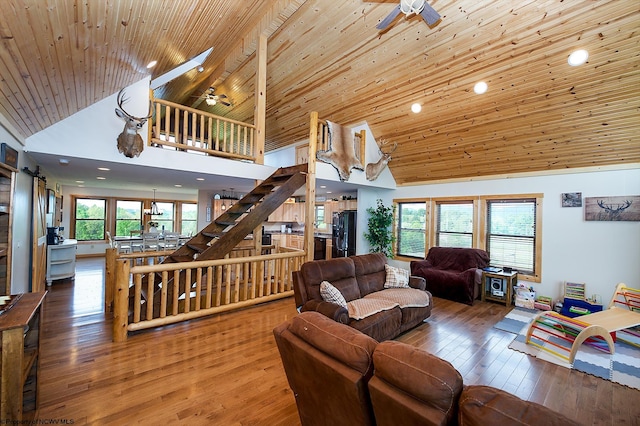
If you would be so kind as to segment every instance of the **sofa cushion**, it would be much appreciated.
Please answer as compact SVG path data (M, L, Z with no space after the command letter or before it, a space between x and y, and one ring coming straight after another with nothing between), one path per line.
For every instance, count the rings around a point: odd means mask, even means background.
M349 258L336 258L334 259L313 261L304 263L301 267L300 271L304 281L309 299L322 299L320 292L320 284L324 281L330 282L333 286L339 290L347 302L361 297L360 291L356 277L355 268L353 260Z
M386 340L396 337L402 325L402 310L397 306L394 308L389 310L385 310L360 320L350 318L348 325L356 329L380 342Z
M459 404L459 425L463 426L506 425L559 425L567 426L580 424L555 411L536 403L523 400L502 390L486 386L473 385L465 387L460 397ZM377 369L377 362L374 353L374 361Z
M420 406L432 411L430 417L433 424L449 424L455 418L458 399L463 389L463 380L460 374L450 363L422 350L401 342L393 341L389 341L378 344L374 353L374 377L383 382L384 386L377 386L377 392L373 387L373 379L370 383L370 389L376 417L388 415L395 416L395 422L383 422L387 424L402 424L401 418L396 417L402 415L402 411L415 405L406 399L406 394L418 401Z
M377 343L374 339L342 324L336 322L316 312L303 312L292 319L290 329L292 333L312 346L349 366L362 374L366 374L371 369L372 355Z
M385 278L384 288L409 288L409 271L407 270L395 267L385 264L385 268L386 280Z
M349 312L349 317L358 320L360 320L383 311L392 309L399 305L396 302L383 299L363 298L351 301L347 303L347 308Z
M386 273L385 269L386 261L386 256L381 253L370 253L368 254L349 257L353 260L355 268L355 273L360 291L362 297L372 292L382 290L386 279Z
M411 288L390 288L384 290L368 294L364 299L378 299L390 301L398 304L400 308L415 307L424 307L429 306L430 300L427 292Z
M326 302L333 303L343 307L347 307L347 303L344 297L339 290L335 288L332 284L327 281L323 281L320 286L320 292L322 299Z

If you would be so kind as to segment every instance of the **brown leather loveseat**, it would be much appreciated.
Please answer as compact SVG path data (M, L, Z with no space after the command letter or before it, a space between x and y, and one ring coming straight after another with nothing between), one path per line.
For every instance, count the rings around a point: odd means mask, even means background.
M379 341L392 339L405 331L418 325L431 315L432 303L431 293L425 291L425 282L423 278L408 276L407 270L408 285L404 288L384 288L388 281L387 272L388 267L386 256L380 252L343 258L305 262L298 271L293 272L294 293L296 305L301 312L316 311L336 321L350 326ZM321 293L321 285L324 281L329 283L339 291L346 302L345 306L325 301Z
M464 386L461 374L448 362L405 343L394 341L378 342L351 327L336 322L317 312L304 312L275 328L273 332L280 353L287 379L294 395L302 425L395 425L404 424L477 426L484 425L559 425L568 426L580 424L537 403L525 401L501 390L485 386Z

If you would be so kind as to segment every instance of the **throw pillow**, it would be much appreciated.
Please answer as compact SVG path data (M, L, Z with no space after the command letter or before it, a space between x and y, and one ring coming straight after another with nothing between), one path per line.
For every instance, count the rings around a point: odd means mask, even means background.
M323 300L327 302L333 303L343 307L347 307L347 303L344 297L339 290L327 281L323 281L320 286L320 293Z
M386 279L384 286L386 288L409 288L409 272L410 271L390 266L385 263Z

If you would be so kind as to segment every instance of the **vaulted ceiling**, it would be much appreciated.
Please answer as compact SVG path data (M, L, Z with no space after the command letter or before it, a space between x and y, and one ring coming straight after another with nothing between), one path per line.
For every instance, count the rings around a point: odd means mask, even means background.
M149 75L156 77L211 47L215 47L200 73L194 69L155 91L155 96L201 108L242 121L253 122L257 40L260 33L268 35L267 96L267 151L293 144L308 137L309 112L318 110L320 117L347 125L367 122L376 138L399 143L389 166L399 184L590 167L622 166L640 162L640 5L637 0L501 0L428 0L443 18L431 28L419 17L398 17L386 32L374 28L399 3L395 0L255 0L233 1L191 0L3 0L0 10L0 112L25 138ZM232 107L199 105L197 98L210 86L229 97ZM589 51L588 63L574 68L567 64L567 56L577 48ZM474 94L473 85L485 80L489 90L483 95ZM411 113L411 103L422 104L422 113ZM150 60L159 61L152 71L145 69Z

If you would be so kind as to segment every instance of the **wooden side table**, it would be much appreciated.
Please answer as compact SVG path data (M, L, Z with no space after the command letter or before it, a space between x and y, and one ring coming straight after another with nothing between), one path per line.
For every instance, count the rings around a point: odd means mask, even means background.
M517 282L517 272L512 272L508 273L504 272L491 272L483 271L482 278L482 283L481 300L484 301L488 300L503 303L508 306L512 303L513 295L512 297L513 289Z

